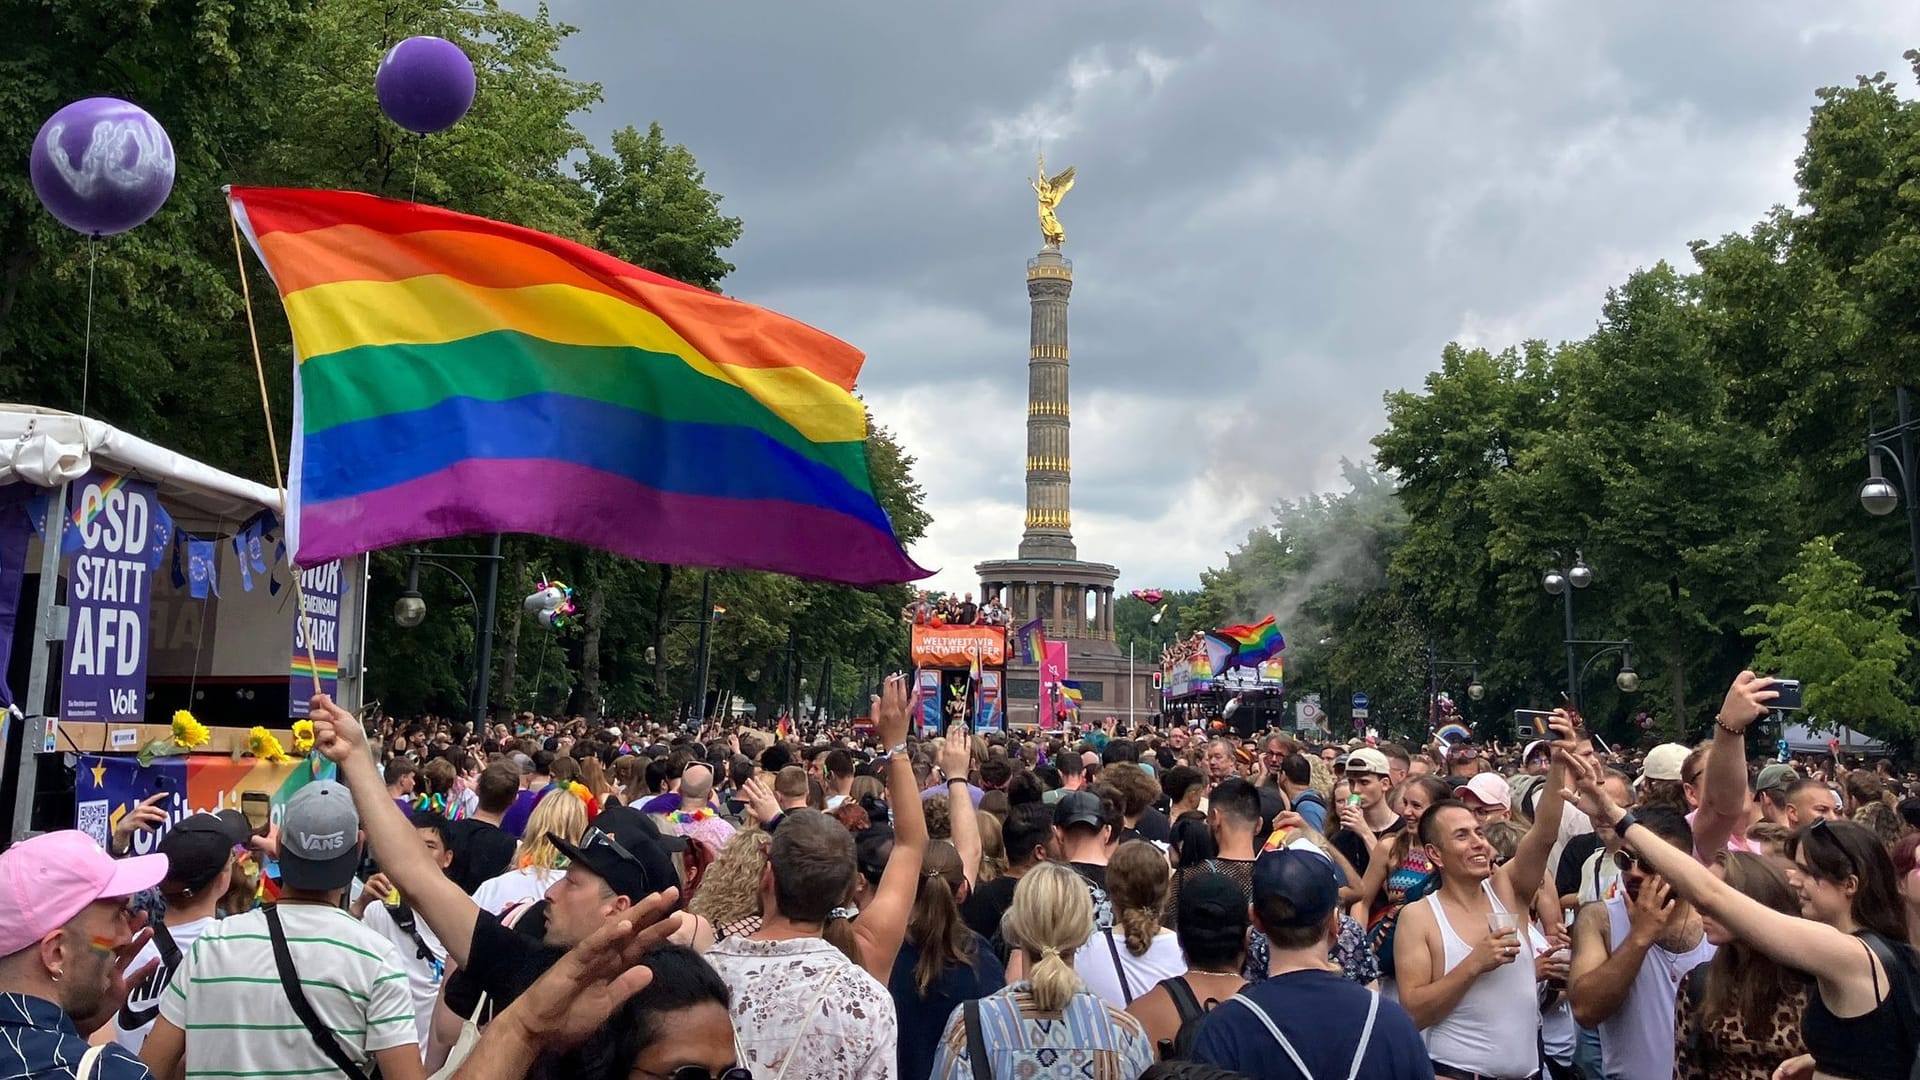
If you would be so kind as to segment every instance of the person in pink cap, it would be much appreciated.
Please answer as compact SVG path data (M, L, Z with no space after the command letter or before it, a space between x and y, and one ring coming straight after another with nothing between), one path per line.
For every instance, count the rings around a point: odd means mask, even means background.
M158 884L168 872L168 858L157 854L114 861L85 833L66 829L21 841L0 855L0 973L0 1076L63 1078L77 1075L89 1050L87 1037L110 1020L148 970L127 973L127 963L148 939L149 931L135 932L126 899ZM137 1080L151 1076L144 1064L116 1044L94 1049L91 1076L97 1080Z
M1467 805L1482 826L1511 819L1512 791L1509 782L1494 772L1476 774L1464 784L1455 788L1455 797Z

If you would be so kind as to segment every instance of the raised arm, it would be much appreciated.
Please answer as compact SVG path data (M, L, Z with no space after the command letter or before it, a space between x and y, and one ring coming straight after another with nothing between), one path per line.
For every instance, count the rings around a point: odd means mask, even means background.
M1821 985L1864 1005L1871 1002L1875 977L1886 983L1880 966L1860 940L1829 925L1779 912L1733 889L1689 854L1674 847L1635 821L1621 837L1651 872L1666 880L1676 894L1721 923L1729 933L1779 963L1819 978ZM1615 827L1628 815L1600 788L1598 769L1576 760L1570 771L1578 787L1569 793L1600 827Z
M853 923L865 969L883 984L890 979L893 964L905 934L928 841L924 811L911 763L904 750L909 726L906 676L890 676L876 705L875 727L888 753L885 766L888 800L895 831L893 850L872 900Z
M314 722L316 749L338 765L340 777L352 794L363 828L386 876L406 895L411 906L429 924L457 965L466 967L479 908L434 861L405 816L386 792L359 720L321 693L310 700L310 715Z
M1715 721L1715 732L1702 788L1700 809L1694 820L1695 856L1708 865L1726 845L1729 837L1745 820L1751 796L1748 791L1745 734L1748 725L1768 714L1768 704L1778 697L1773 678L1759 678L1750 671L1741 671L1729 689Z
M970 772L972 737L964 724L955 724L948 730L941 747L940 765L950 797L950 822L952 842L962 862L964 876L970 889L977 883L982 847L975 809L969 792L966 788ZM960 790L954 791L954 784L960 784Z
M1576 733L1577 719L1563 710L1557 710L1549 725L1557 737L1553 745L1552 762L1536 811L1534 823L1519 843L1512 859L1499 870L1510 890L1511 908L1527 908L1545 878L1548 856L1556 840L1563 814L1564 800L1562 789L1566 782L1568 764L1581 749L1584 738Z

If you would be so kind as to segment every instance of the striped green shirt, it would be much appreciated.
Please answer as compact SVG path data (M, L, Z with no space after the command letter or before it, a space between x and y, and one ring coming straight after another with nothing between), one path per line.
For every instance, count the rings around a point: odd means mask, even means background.
M258 910L213 923L194 943L160 1002L161 1015L186 1033L185 1061L188 1078L323 1077L340 1075L295 1014L281 984L263 911ZM279 909L295 971L315 1013L356 1063L367 1066L374 1051L418 1044L406 974L391 943L339 909L307 904L286 904Z

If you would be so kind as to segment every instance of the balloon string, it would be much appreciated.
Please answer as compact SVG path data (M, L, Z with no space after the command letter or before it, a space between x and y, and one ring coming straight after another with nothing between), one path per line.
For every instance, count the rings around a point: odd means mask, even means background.
M422 157L422 150L423 136L416 134L414 139L415 159L409 198L409 202L417 202L417 189Z
M89 236L87 242L89 257L89 271L83 344L83 381L80 413L84 418L87 414L90 383L90 352L91 326L94 304L95 278L97 263L97 237Z
M283 526L289 521L288 494L278 457L277 442L254 313L251 305L250 286L243 254L237 212L230 199L229 215L238 272L263 412ZM307 617L300 570L297 564L293 566L292 585L296 601L296 617L300 625L310 665L310 674L315 695L322 692L317 658L311 635L307 630Z

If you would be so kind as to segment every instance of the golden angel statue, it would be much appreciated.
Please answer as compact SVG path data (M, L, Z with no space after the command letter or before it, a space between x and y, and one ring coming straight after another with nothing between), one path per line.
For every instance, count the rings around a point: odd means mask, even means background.
M1074 184L1075 169L1071 166L1051 178L1047 177L1043 154L1038 159L1038 176L1029 180L1038 197L1038 213L1045 243L1048 247L1058 248L1064 241L1064 230L1055 213L1055 209Z

